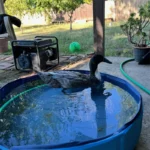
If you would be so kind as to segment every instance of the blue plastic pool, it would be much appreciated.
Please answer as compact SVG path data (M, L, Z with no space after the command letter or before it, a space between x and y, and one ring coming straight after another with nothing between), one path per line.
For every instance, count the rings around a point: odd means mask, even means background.
M83 140L79 138L74 141L70 142L65 142L59 143L58 141L47 145L41 144L43 145L29 144L25 145L23 142L22 146L15 144L10 148L14 150L25 149L59 149L64 150L71 149L75 150L76 149L90 149L97 150L95 149L108 150L133 150L138 141L140 135L142 123L142 113L143 115L142 106L142 100L140 95L137 90L124 80L107 74L101 73L101 77L104 82L110 83L121 88L126 91L131 95L132 95L133 99L136 104L136 111L129 121L122 125L117 128L114 128L116 124L111 118L111 114L106 114L107 125L112 123L111 129L107 129L107 134L103 136L103 131L99 136L95 136L95 133L90 131L92 129L86 130L84 129L79 131L85 133L83 134L87 134L90 138L86 138ZM13 101L21 101L21 99L17 99L18 97L11 97L11 93L15 88L28 83L39 80L39 76L34 76L26 78L17 80L7 84L7 85L0 89L0 112L6 108L10 108L6 106L11 105ZM39 86L32 87L28 88L24 93L20 87L18 90L17 96L21 93L20 97L24 100L24 98L29 99L28 96L32 94L34 98L29 100L33 101L39 98L39 95L42 95L42 99L47 96L47 93L51 93L52 97L56 90L55 89L49 90L49 88L41 83ZM110 112L110 108L116 107L116 112L114 113L119 113L120 109L117 108L119 106L122 106L117 104L118 102L117 100L110 103L111 98L108 99L106 95L107 102L105 103L106 111L109 110L108 113ZM83 91L86 95L79 93L81 100L77 102L77 107L82 106L82 104L87 104L82 100L88 101L89 93L89 89ZM94 111L95 107L89 100L90 107L87 105L86 109L93 109L87 111ZM4 150L8 148L6 145L0 145L0 148ZM64 136L64 140L69 135L65 135L62 130L60 130ZM93 117L93 113L87 116L91 116L90 120L94 120ZM117 94L114 90L113 92L116 98L119 98ZM63 105L63 99L60 106L65 107L65 100ZM37 121L31 117L33 119L26 121L28 122ZM42 104L44 109L47 109L47 105ZM90 73L87 71L78 71L84 73ZM60 97L63 96L59 90L58 91ZM74 105L74 102L68 102L72 105ZM6 101L6 96L10 100ZM104 113L101 109L99 113ZM33 111L36 104L33 105ZM80 125L76 122L75 122L75 125ZM86 123L90 125L91 121ZM64 131L68 134L71 132ZM128 114L128 110L124 113ZM86 113L79 112L84 115ZM47 117L51 117L50 113ZM86 119L84 117L79 119ZM102 126L101 128L97 130L102 130ZM79 136L83 139L85 137ZM53 107L57 110L56 106ZM87 94L88 98L85 98ZM42 113L40 113L40 114L42 118ZM65 120L66 123L69 120ZM51 103L52 108L53 103ZM86 110L84 107L84 112ZM93 121L93 126L95 123ZM9 138L10 140L14 138ZM112 109L113 112L115 109ZM3 117L3 113L2 115L1 117ZM42 108L37 107L40 109ZM0 118L2 120L3 118ZM40 121L43 122L43 120ZM1 141L2 136L0 140ZM70 95L73 96L75 95ZM132 97L127 97L130 98ZM59 102L58 105L59 107ZM13 108L16 109L18 108ZM69 110L72 111L74 110ZM26 112L28 111L23 111ZM29 117L30 113L28 116ZM66 124L69 125L71 124ZM18 130L19 132L19 127ZM46 134L45 137L46 139Z

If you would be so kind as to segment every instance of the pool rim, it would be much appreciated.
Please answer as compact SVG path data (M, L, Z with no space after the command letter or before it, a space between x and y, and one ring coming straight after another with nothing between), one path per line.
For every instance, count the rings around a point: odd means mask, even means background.
M136 101L135 97L137 96L138 100L139 98L140 106L137 112L137 113L133 119L125 124L124 126L115 132L109 135L102 138L98 138L93 140L90 140L82 142L78 142L66 143L55 145L49 145L51 149L52 148L66 148L70 147L79 146L92 143L95 142L101 141L106 139L110 138L119 134L126 129L140 116L142 109L142 98L139 92L130 84L125 80L105 73L100 73L103 80L106 81L110 82L110 79L116 81L114 80L118 80L117 82L122 84L126 84L128 90L132 90L129 92L130 91L126 91L131 94L132 93L136 94L133 96ZM10 87L12 87L12 85L15 89L18 86L28 82L34 81L38 79L39 79L38 75L34 75L29 77L19 79L14 81L10 82L1 88L0 89L0 102L4 97L4 96L11 92ZM83 70L64 70L67 71L75 71L87 74L89 74L89 71ZM35 146L26 145L24 147L33 147ZM14 84L18 85L14 87L14 85ZM123 89L125 88L120 87ZM42 146L41 144L40 146ZM20 147L19 145L18 147ZM37 145L36 147L38 147ZM116 86L116 83L115 84Z

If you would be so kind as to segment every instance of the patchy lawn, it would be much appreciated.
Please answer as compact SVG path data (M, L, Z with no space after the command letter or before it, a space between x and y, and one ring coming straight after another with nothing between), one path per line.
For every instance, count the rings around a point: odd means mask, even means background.
M34 39L35 36L40 35L52 35L57 37L59 41L60 53L65 55L69 55L72 54L69 50L69 46L71 42L76 41L80 43L81 45L81 51L73 54L85 54L93 52L93 23L76 24L74 22L73 27L73 31L69 31L69 24L46 25L44 26L36 26L22 27L22 30L15 28L15 30L18 39ZM107 22L106 24L105 31L105 52L107 56L132 56L132 48L130 44L128 42L126 37L122 32L119 26L120 26L120 22L115 22L111 25L113 26L108 26ZM9 44L9 52L5 53L10 55L11 51L11 47Z

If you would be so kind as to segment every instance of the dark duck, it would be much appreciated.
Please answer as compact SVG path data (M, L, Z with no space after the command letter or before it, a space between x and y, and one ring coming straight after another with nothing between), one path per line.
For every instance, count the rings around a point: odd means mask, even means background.
M100 82L100 81L95 75L95 73L97 69L99 63L104 62L111 64L111 62L107 59L105 58L101 55L96 54L90 59L89 66L90 70L90 74L85 74L75 71L65 71L61 70L57 71L45 72L37 71L37 69L35 69L35 70L40 77L45 83L49 85L53 88L59 88L68 89L70 88L91 87Z

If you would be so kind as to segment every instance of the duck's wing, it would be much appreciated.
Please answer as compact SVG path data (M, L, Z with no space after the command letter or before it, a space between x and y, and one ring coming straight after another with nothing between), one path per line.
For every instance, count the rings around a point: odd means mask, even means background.
M58 81L63 88L73 88L85 86L89 86L90 84L90 80L89 75L83 74L78 72L72 71L59 71L55 72L51 72L52 78Z
M59 71L49 72L50 75L54 78L60 78L58 79L63 78L65 78L71 80L73 80L77 78L80 79L87 78L85 79L89 78L89 76L85 74L79 73L81 72L69 71L65 71L61 70Z
M55 79L53 78L53 74L50 73L52 72L37 72L38 75L44 83L49 85L50 87L57 88L61 88L61 86L59 82Z
M61 87L64 88L73 88L85 86L89 86L90 84L90 79L88 75L73 71L65 71L59 70L61 71L47 72L39 72L37 73L43 81L47 84L48 84L52 87L57 88Z

